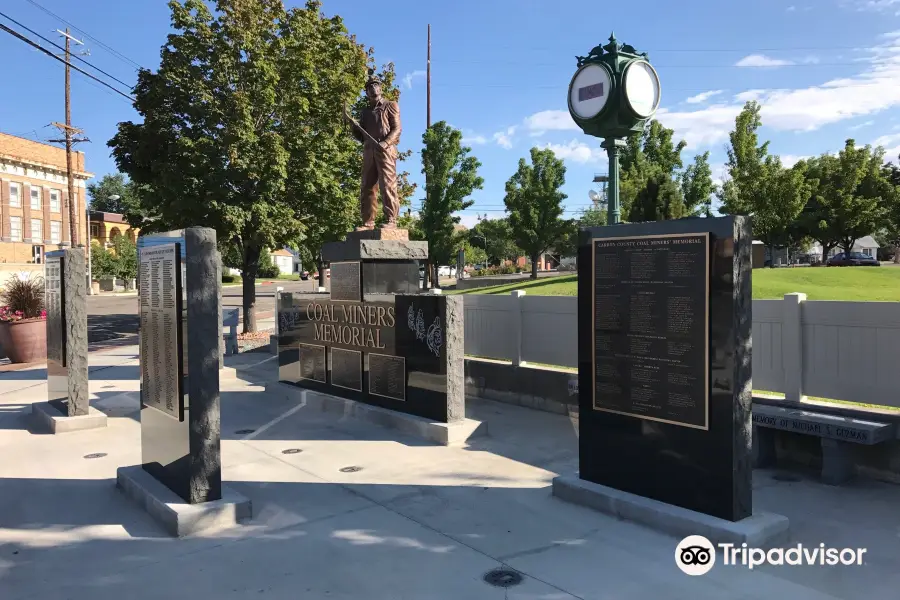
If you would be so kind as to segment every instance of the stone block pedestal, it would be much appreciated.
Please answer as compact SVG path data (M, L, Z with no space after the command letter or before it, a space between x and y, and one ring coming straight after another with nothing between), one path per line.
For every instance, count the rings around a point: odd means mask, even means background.
M552 485L553 495L563 500L584 506L620 519L638 523L679 538L700 534L715 544L723 543L746 544L751 547L766 548L778 547L788 542L790 538L788 517L771 513L755 512L750 516L734 522L587 481L574 475L555 477Z
M67 412L60 409L55 402L40 402L32 404L32 414L41 428L54 434L107 427L107 415L93 407L89 407L87 415L68 416Z
M323 244L322 259L331 265L331 297L335 300L360 301L371 294L413 294L419 292L419 261L428 260L428 246L426 241L409 241L407 229L375 229L348 233L345 241Z
M249 499L226 486L222 487L221 499L201 503L189 504L144 469L138 465L117 468L117 487L128 497L139 504L171 535L177 537L184 537L203 532L207 532L229 528L248 521L252 516L252 505Z

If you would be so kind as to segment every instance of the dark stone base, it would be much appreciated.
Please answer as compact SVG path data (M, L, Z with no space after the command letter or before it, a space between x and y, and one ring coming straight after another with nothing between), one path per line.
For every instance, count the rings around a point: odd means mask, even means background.
M325 243L322 248L322 259L326 262L336 262L370 260L400 260L405 261L416 260L428 260L428 243L423 241L413 241L370 239L348 239L347 241Z

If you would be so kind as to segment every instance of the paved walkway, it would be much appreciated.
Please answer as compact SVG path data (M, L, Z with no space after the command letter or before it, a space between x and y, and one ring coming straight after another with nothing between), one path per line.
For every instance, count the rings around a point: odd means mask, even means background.
M216 534L181 540L169 539L153 521L114 488L116 467L140 462L136 346L91 355L91 390L98 407L112 416L107 429L52 436L30 430L29 404L45 397L42 368L0 374L0 599L104 600L178 598L217 599L257 598L412 599L732 599L894 599L900 589L900 487L866 481L835 489L805 477L786 482L767 471L755 472L754 499L757 508L788 515L792 522L795 544L867 547L866 564L860 567L771 567L753 570L718 565L703 577L687 577L674 566L675 539L556 500L548 488L554 474L574 471L577 465L576 429L568 418L490 402L470 402L470 415L488 421L491 435L463 448L435 447L387 430L307 409L281 394L264 392L263 380L275 378L275 361L264 355L233 357L240 377L222 380L222 447L225 482L251 498L255 515L251 524ZM504 564L523 573L523 583L505 590L482 582L483 574ZM362 467L358 472L341 472L347 466ZM106 453L102 458L85 459L90 453Z

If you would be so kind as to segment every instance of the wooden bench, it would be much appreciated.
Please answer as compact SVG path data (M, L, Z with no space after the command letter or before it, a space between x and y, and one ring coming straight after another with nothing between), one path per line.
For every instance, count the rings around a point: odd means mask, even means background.
M239 353L237 331L237 327L239 322L240 312L240 308L222 308L223 339L225 344L225 355L231 355Z
M814 411L780 407L754 403L752 410L754 467L773 467L776 461L775 438L774 430L817 436L821 439L822 457L821 481L833 485L840 485L854 476L854 444L874 445L894 438L894 424L819 413Z

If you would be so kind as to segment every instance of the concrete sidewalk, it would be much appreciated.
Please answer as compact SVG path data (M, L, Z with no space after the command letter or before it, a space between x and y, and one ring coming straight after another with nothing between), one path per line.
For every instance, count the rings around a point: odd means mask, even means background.
M31 402L43 399L42 383L35 376L20 382L21 371L0 375L0 598L7 600L62 598L83 600L183 598L486 599L761 599L896 598L900 583L900 494L897 487L864 481L833 489L801 476L792 480L767 471L755 472L755 507L791 517L794 544L869 548L861 567L771 567L752 570L718 565L704 577L688 577L674 563L675 539L559 501L549 494L552 477L577 469L577 431L569 418L490 402L471 401L468 415L488 422L491 435L463 448L435 447L391 431L307 409L285 395L265 392L261 384L276 377L276 362L265 355L229 357L239 377L222 379L222 449L225 481L254 502L251 524L216 534L181 540L169 539L152 520L114 488L116 467L140 462L136 346L93 356L91 390L98 408L110 414L109 428L55 436L32 433L27 417ZM481 576L502 565L522 573L523 583L505 589L488 585ZM99 459L82 458L91 453L106 453ZM357 472L341 472L348 466L362 467Z

